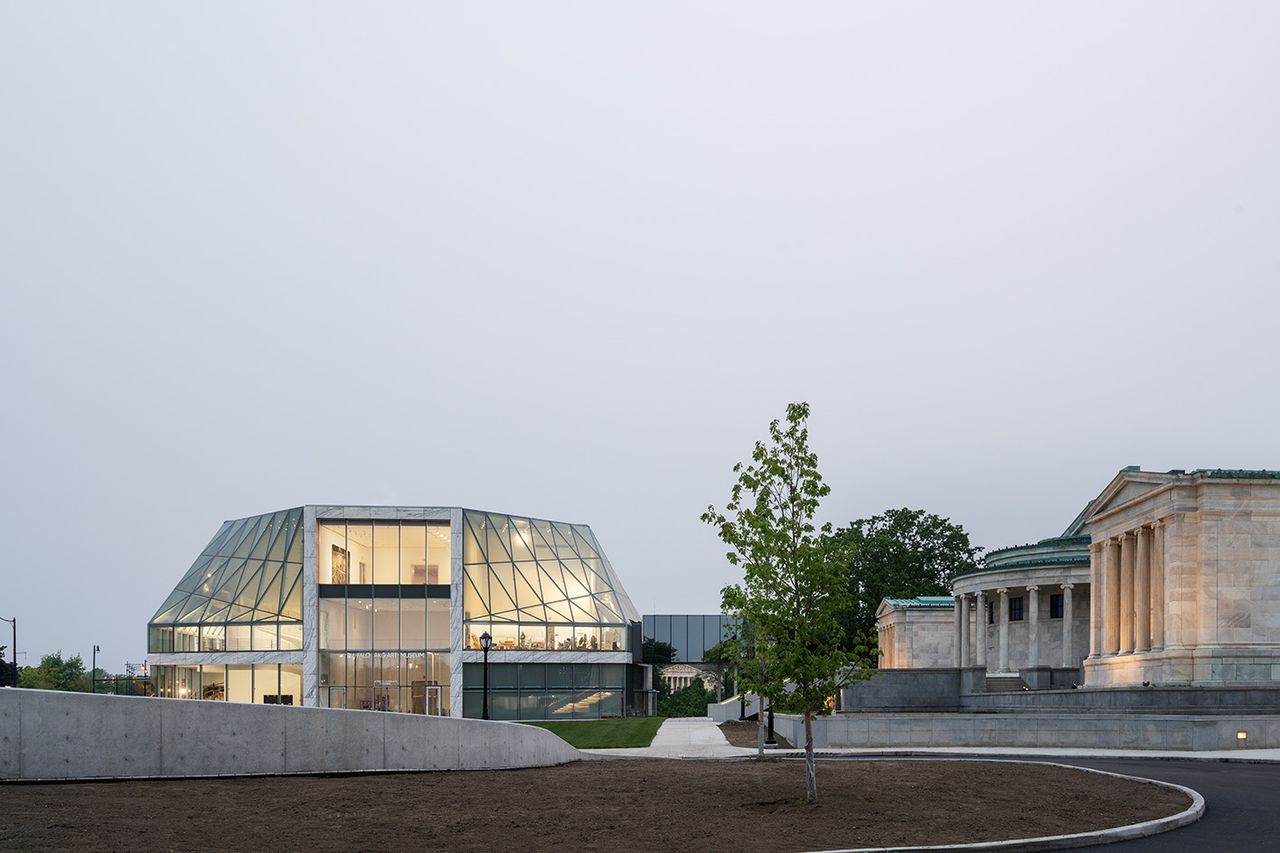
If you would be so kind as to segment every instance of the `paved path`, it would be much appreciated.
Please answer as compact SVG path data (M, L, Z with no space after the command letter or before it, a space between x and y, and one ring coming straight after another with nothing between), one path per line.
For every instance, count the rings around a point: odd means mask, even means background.
M1136 759L1112 761L1064 761L1060 762L1176 783L1192 788L1205 796L1206 806L1204 817L1190 826L1149 838L1088 848L1117 853L1146 853L1150 851L1228 851L1232 853L1275 852L1280 845L1280 765Z
M754 754L756 750L736 747L730 745L714 721L707 717L695 718L670 718L664 721L649 747L643 748L582 750L588 753L602 757L693 758L718 758L737 757Z

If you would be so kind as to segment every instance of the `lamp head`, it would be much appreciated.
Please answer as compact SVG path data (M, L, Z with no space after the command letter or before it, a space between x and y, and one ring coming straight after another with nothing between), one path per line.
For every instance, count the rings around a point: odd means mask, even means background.
M479 640L482 650L486 651L486 652L490 650L492 646L492 636L486 631L481 634Z

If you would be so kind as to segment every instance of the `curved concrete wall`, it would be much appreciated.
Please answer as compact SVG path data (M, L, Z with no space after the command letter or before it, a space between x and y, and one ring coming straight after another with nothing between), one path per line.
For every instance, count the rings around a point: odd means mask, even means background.
M0 688L0 780L175 777L408 770L481 770L557 765L580 759L578 751L547 730L520 724L375 712L117 696Z

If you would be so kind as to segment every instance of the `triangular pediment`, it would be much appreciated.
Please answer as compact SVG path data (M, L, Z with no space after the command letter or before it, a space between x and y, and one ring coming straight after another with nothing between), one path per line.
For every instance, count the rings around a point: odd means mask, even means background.
M1093 519L1111 510L1129 503L1175 480L1177 475L1172 473L1162 473L1141 471L1135 465L1120 471L1072 526L1080 527L1082 532L1088 528Z
M888 599L882 599L878 606L875 614L877 619L894 610L894 606L889 603Z

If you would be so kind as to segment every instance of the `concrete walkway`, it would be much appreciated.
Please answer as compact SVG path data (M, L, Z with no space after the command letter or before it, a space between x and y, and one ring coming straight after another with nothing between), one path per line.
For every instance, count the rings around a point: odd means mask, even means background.
M741 748L730 745L714 721L708 717L694 718L670 718L664 721L648 748L590 749L581 752L600 757L627 758L729 758L756 754L754 749Z

